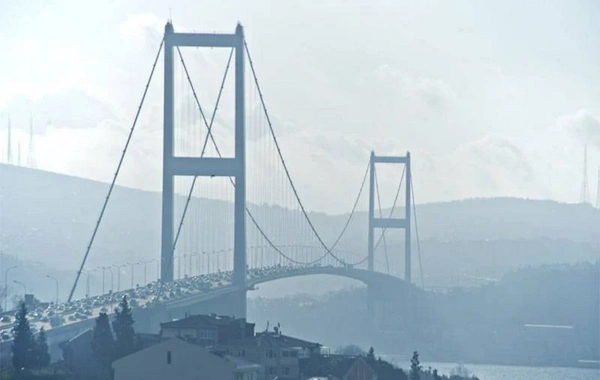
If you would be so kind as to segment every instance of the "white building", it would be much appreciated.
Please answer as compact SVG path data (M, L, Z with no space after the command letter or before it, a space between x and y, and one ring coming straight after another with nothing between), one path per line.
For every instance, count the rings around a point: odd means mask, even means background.
M116 361L112 365L114 372L114 380L164 380L168 379L189 380L256 380L260 366L239 359L229 360L225 357L221 357L211 353L202 347L185 342L179 339L170 339L132 354Z

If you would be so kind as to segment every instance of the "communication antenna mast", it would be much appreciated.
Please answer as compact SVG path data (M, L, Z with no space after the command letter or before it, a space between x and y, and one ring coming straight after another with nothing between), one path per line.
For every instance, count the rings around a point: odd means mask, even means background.
M600 209L600 167L598 170L597 188L596 199L596 208L599 209Z
M580 202L585 204L590 202L589 201L589 188L588 184L587 165L587 144L585 144L584 147L584 152L583 179L581 189L581 195Z
M7 163L10 164L12 163L12 159L11 140L11 123L10 114L8 117L8 126L7 149Z
M37 168L37 163L35 151L34 137L33 126L33 117L31 112L30 114L30 119L29 140L29 146L28 151L27 166L31 168Z

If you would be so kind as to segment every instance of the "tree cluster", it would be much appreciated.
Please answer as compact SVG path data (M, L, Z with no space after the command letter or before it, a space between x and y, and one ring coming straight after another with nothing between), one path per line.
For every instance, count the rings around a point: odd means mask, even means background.
M25 303L21 301L16 317L15 325L13 328L14 334L14 338L12 346L12 363L14 368L18 371L25 369L37 369L47 367L50 363L50 356L48 350L46 334L43 327L37 336L33 335L27 316L27 309Z
M137 347L134 328L133 329L134 322L131 309L127 301L126 295L124 296L115 312L115 314L111 329L107 313L101 313L96 319L96 323L92 340L92 349L96 359L100 364L105 374L109 374L112 362L136 351Z
M451 373L450 376L443 375L439 375L437 370L429 368L425 370L420 363L419 359L419 355L417 351L413 352L410 369L406 372L388 362L381 359L381 357L375 359L375 353L373 348L371 346L365 358L367 362L376 372L379 380L478 380L478 378L472 375L465 370L460 373Z

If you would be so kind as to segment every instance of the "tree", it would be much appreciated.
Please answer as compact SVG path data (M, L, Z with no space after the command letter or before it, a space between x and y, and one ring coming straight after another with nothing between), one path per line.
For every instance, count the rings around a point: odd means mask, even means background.
M91 344L94 355L105 373L106 374L110 373L110 367L114 357L114 341L112 332L110 326L108 315L105 313L100 313L96 319L96 323Z
M433 369L433 379L436 380L441 380L441 376L438 374L438 370L437 369Z
M336 353L342 355L354 356L365 355L365 353L359 346L351 344L346 346L338 347L338 349L336 349Z
M450 371L450 375L453 376L463 377L466 378L471 376L470 372L463 364L459 364L454 368Z
M131 309L128 304L126 296L123 296L118 308L115 311L115 318L113 322L113 330L115 334L116 342L115 352L118 358L121 358L135 352L135 332L133 326L134 322Z
M36 355L37 367L41 368L46 367L50 364L50 355L48 349L47 339L44 327L42 327L37 337L36 342Z
M409 374L409 379L412 380L420 380L420 373L422 368L421 368L419 360L419 355L417 351L414 351L411 360L411 366Z
M18 370L25 368L31 368L35 366L35 344L27 316L27 309L25 303L21 301L16 317L15 325L13 328L14 334L14 338L12 346L12 359L13 367Z
M366 359L369 364L375 363L375 361L374 348L372 347L370 347L367 354Z

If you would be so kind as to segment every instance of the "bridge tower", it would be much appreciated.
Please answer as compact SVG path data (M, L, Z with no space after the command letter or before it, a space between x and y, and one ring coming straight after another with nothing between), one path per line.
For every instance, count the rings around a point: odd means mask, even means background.
M411 165L410 152L407 152L406 156L376 156L374 152L371 152L370 161L370 183L369 204L368 237L368 270L374 271L374 237L375 229L405 229L405 261L404 280L411 284L411 213L412 209L411 200ZM405 213L404 218L379 218L375 217L375 171L377 163L394 164L404 164L406 169Z
M405 229L405 271L404 278L407 283L411 284L411 213L412 209L411 186L411 165L410 152L407 152L406 156L376 156L374 152L371 152L369 173L370 177L368 232L368 271L374 271L374 252L375 248L374 235L376 229ZM405 213L404 218L380 218L375 217L375 171L377 163L388 164L404 164L406 177L405 206ZM376 291L369 286L367 290L367 314L372 328L375 328L376 322L376 317L375 304L377 296Z
M246 199L245 172L245 156L244 53L244 38L243 27L238 23L234 34L176 33L171 22L165 25L164 46L164 79L163 164L162 213L161 242L161 281L166 282L173 281L174 275L173 259L174 247L174 176L223 176L233 178L235 183L234 198L234 256L233 283L243 289L235 306L237 317L246 317L246 232L245 221ZM188 47L231 48L235 49L235 156L231 158L217 158L183 157L174 155L174 49L178 47Z

